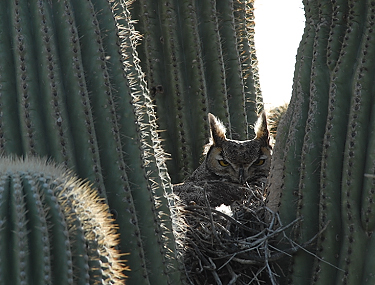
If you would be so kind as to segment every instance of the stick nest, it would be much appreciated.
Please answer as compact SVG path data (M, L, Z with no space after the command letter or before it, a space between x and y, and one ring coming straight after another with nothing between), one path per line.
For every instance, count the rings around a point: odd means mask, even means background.
M248 188L248 194L245 200L227 207L228 213L222 210L223 206L216 209L209 207L207 199L207 206L189 205L179 207L175 230L179 246L179 250L187 279L187 283L196 285L207 284L277 284L278 276L275 272L278 267L277 262L287 254L293 253L301 247L288 238L284 230L296 224L297 220L286 227L282 227L278 215L266 207L265 196L261 189ZM287 242L286 250L281 251L274 245Z

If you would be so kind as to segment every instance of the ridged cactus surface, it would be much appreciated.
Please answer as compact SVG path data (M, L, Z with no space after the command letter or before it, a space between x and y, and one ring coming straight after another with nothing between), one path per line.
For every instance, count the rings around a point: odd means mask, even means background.
M172 156L167 162L173 184L181 182L199 166L202 158L202 146L208 142L208 127L207 116L209 111L222 119L229 132L229 137L236 139L253 138L253 131L249 129L249 125L256 121L257 114L263 108L258 76L257 62L254 44L254 17L253 0L185 1L138 0L133 3L131 13L137 21L136 28L142 36L142 41L138 48L141 66L146 74L146 78L156 110L157 118L166 152Z
M302 243L310 238L328 224L327 228L320 234L316 246L307 248L311 253L302 250L291 259L283 269L287 276L281 284L374 284L374 243L373 226L375 171L374 167L375 119L374 97L375 53L375 1L304 1L306 20L306 25L297 56L292 98L287 112L279 126L272 165L269 192L269 206L279 211L283 223L287 224L297 217L303 217L302 222L292 232L297 242Z
M109 208L119 226L121 253L130 253L126 258L130 269L127 284L177 284L180 279L175 256L175 247L169 210L169 205L166 195L171 188L157 131L154 114L135 48L138 36L133 27L127 5L124 1L88 0L31 0L25 1L8 0L0 2L0 152L6 155L31 155L48 157L74 171L80 178L88 180L97 189Z
M89 185L79 180L65 169L35 158L22 160L1 157L0 170L0 284L124 284L124 265L120 254L116 248L118 241L117 227L109 216L108 207Z

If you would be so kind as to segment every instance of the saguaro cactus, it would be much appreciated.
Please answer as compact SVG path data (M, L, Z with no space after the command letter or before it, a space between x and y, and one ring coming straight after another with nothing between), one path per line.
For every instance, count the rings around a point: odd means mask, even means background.
M130 254L126 257L130 268L128 284L149 284L151 279L156 284L176 284L180 279L175 256L174 241L166 193L171 189L156 129L155 118L142 73L139 66L135 47L137 39L127 7L121 0L117 3L104 0L65 0L59 1L33 0L27 1L7 0L0 2L0 151L5 154L46 156L74 170L81 178L90 181L109 205L119 227L121 252Z
M375 111L374 107L375 39L374 29L375 9L375 1L304 1L306 17L306 25L303 37L298 51L292 99L284 119L279 127L272 166L269 193L269 205L279 210L283 222L287 223L300 215L304 219L294 232L296 239L302 243L329 223L327 228L319 237L316 248L309 249L314 255L302 251L293 257L287 269L286 284L373 284L375 273L373 265L374 259L373 215L374 207L373 199L375 179L374 172L374 147Z
M116 232L116 227L109 215L107 205L102 202L95 191L62 168L38 159L29 159L21 160L2 157L0 165L0 261L0 284L123 284L123 272L125 268L120 259L120 254L115 248L118 243L118 236Z
M221 1L166 1L140 0L134 2L132 13L138 21L136 27L143 37L142 42L138 49L141 61L156 109L156 113L166 151L172 156L167 162L169 171L174 183L181 182L199 166L202 152L202 146L208 141L207 116L208 112L215 114L226 124L231 138L244 139L253 136L253 132L248 130L248 122L251 124L256 121L257 113L263 107L258 79L257 62L254 45L254 25L253 2L244 0L238 1L227 0Z

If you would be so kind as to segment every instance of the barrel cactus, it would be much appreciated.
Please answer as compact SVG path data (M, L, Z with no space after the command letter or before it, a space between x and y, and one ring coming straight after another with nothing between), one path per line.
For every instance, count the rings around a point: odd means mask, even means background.
M116 248L118 241L117 227L110 216L107 205L101 201L96 192L88 184L81 181L61 166L56 166L41 159L29 158L22 160L2 157L0 165L0 261L0 284L123 284L125 267Z
M375 1L347 1L304 1L306 20L306 25L297 56L292 99L283 120L279 125L272 165L269 192L269 207L279 211L282 222L286 224L298 217L303 217L302 222L291 233L299 243L310 238L326 226L317 241L317 246L308 248L308 252L302 250L287 262L283 269L286 276L283 280L283 284L373 284L375 274L373 265L374 257L373 250L374 172L374 103L375 37L374 33Z

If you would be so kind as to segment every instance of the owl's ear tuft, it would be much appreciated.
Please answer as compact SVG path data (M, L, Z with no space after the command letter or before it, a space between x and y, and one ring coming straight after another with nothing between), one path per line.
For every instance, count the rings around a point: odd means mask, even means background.
M263 141L268 144L269 142L269 132L267 126L267 121L266 116L264 110L259 116L257 121L254 127L255 135L256 135L255 138Z
M222 142L226 140L226 138L225 134L226 130L222 122L213 115L210 113L209 112L208 117L211 132L211 136L212 144L215 146L221 146Z

